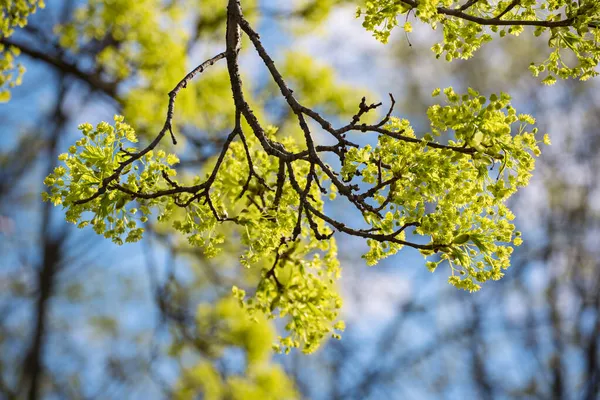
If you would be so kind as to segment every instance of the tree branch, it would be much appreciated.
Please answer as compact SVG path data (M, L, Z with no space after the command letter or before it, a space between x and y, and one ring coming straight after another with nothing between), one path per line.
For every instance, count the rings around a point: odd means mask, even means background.
M88 84L93 88L102 92L120 103L122 102L117 93L117 88L116 83L103 81L98 74L81 70L76 64L66 61L61 58L56 58L45 52L39 51L23 43L19 43L7 38L0 38L0 44L7 46L12 46L19 49L22 53L34 59L39 60L56 68Z

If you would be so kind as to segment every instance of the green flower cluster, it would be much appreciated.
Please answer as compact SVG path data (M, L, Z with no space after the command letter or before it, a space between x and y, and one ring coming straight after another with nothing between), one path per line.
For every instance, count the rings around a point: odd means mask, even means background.
M33 13L39 8L44 8L45 6L44 0L0 0L0 33L4 38L12 35L15 26L24 27L27 23L28 16Z
M45 8L44 0L0 0L0 38L7 38L13 34L15 27L24 27L27 23L28 16L33 13L39 8ZM0 103L9 101L11 96L9 89L21 84L22 77L25 71L24 67L15 63L15 59L20 53L18 49L14 47L0 43Z
M252 319L230 298L220 300L214 305L203 304L198 307L196 317L197 326L196 330L197 344L203 351L203 358L187 366L183 366L181 375L174 390L173 398L178 400L195 399L200 395L205 399L261 399L286 400L300 398L292 380L286 374L282 367L272 360L271 344L275 337L275 329L266 318L262 317ZM223 377L215 367L215 361L224 355L225 351L233 348L242 350L245 357L244 373ZM173 353L178 354L184 349L176 343L173 347Z
M95 127L88 123L78 126L84 136L69 148L69 152L60 155L59 160L64 162L66 167L59 166L44 180L45 184L51 187L50 192L42 194L44 201L50 201L56 205L62 204L67 208L66 219L80 228L92 225L95 232L103 235L119 245L125 242L135 242L140 240L144 229L138 225L147 221L153 207L163 212L172 206L172 201L165 197L154 200L139 200L136 208L129 205L132 199L131 194L110 187L100 190L106 193L81 205L76 202L94 196L101 187L105 179L114 173L122 163L129 159L136 149L125 145L138 141L132 128L123 121L123 116L115 116L115 127L103 121ZM135 165L130 165L122 171L123 182L118 181L112 185L119 185L125 190L133 192L140 190L154 190L167 184L166 179L175 176L176 171L169 166L179 162L176 156L167 154L163 151L154 152L150 151L138 160Z
M329 333L338 338L335 331L341 300L333 284L340 274L334 238L319 240L312 235L314 226L325 236L331 232L322 221L313 221L315 226L303 219L300 228L299 240L287 242L297 228L299 197L287 183L282 192L278 207L268 207L276 195L253 180L240 200L240 194L246 182L249 170L243 143L237 142L231 144L211 185L201 191L203 197L195 198L197 186L182 189L171 166L179 161L175 155L168 155L163 151L149 151L128 164L136 149L124 146L137 140L132 128L123 122L123 117L116 115L114 127L103 121L94 128L89 123L79 126L84 137L58 158L67 166L59 166L45 180L45 184L51 187L50 192L43 195L44 200L67 207L66 219L80 227L92 225L95 231L118 244L140 240L143 232L137 223L146 221L152 210L158 210L158 220L167 223L187 237L190 244L202 248L207 257L214 257L220 252L227 235L240 236L245 249L240 259L243 266L262 269L262 278L253 296L246 298L243 289L235 290L236 296L252 316L257 312L271 315L277 308L280 317L290 317L286 327L291 335L281 338L277 349L288 350L292 347L302 347L305 352L313 351ZM255 138L248 138L246 142L251 153L254 170L274 186L277 179L278 161L264 152ZM299 185L306 185L309 163L300 162L294 166ZM316 205L322 209L321 192L315 187L309 192ZM234 222L237 234L225 229L224 221ZM291 138L283 142L290 150L296 146ZM119 180L106 183L121 168ZM202 178L194 177L193 185L199 185ZM208 163L206 171L212 171L214 166ZM277 132L274 128L269 131L270 136Z
M506 0L498 1L484 0L464 2L449 0L408 0L404 1L388 0L368 0L357 10L357 17L364 17L363 26L382 42L387 42L391 32L398 24L398 19L402 16L408 19L412 12L415 17L435 29L439 23L443 28L443 42L431 47L437 57L444 55L447 62L457 58L467 59L485 43L492 40L492 33L502 37L508 34L517 36L523 32L526 26L532 26L531 32L536 36L541 36L545 31L549 33L548 46L552 51L546 60L538 63L532 63L530 68L535 77L544 72L543 84L552 84L559 78L576 78L585 80L597 75L596 67L600 61L600 2L589 0L574 2L570 0L550 0L544 1L526 0L516 1Z
M245 289L234 287L232 293L249 315L286 318L288 335L280 338L274 349L286 352L295 347L311 353L328 336L338 337L344 325L337 319L342 302L334 284L341 273L329 220L316 216L323 212L325 193L332 202L337 191L323 189L329 177L302 158L287 165L297 187L307 187L305 197L313 208L312 215L302 213L302 199L290 180L279 181L281 162L277 157L268 155L254 135L229 143L224 153L207 163L205 176L191 177L191 186L182 186L172 165L178 162L178 157L148 148L138 153L125 144L137 141L132 128L117 115L114 127L104 122L94 128L87 123L81 126L84 137L59 158L67 167L58 167L44 181L51 189L44 199L67 207L67 220L81 226L92 224L96 232L118 243L140 240L143 230L136 225L146 220L153 209L158 209L158 220L168 224L188 238L190 245L202 248L208 257L216 257L229 237L237 237L244 248L239 260L244 267L261 271L258 286L247 295ZM370 249L364 256L369 266L409 245L418 248L425 257L440 254L440 259L426 264L431 271L446 260L450 268L450 283L459 288L474 291L488 279L499 279L510 264L511 245L519 245L522 239L511 222L514 216L504 203L518 188L528 183L541 142L550 143L547 137L536 139L537 129L526 130L535 120L527 114L517 114L506 94L485 97L471 89L464 95L457 95L451 87L444 90L447 105L433 105L428 112L432 131L418 140L407 120L390 118L375 147L349 148L339 173L345 181L359 180L374 187L360 196L369 199L371 211L363 210L364 219L371 229L355 231L366 237ZM292 137L277 138L288 151L297 152L303 150ZM275 139L277 128L268 128L268 138ZM447 134L446 145L435 140L443 134ZM406 241L410 227L416 240ZM311 176L320 183L308 185Z
M405 246L406 234L403 226L416 226L413 233L429 239L428 243L420 248L423 255L441 254L440 261L428 263L428 267L433 270L442 262L447 261L451 269L450 283L459 288L474 291L480 289L480 283L503 276L502 271L510 266L511 243L518 246L522 240L511 221L515 217L504 203L518 188L527 185L535 164L534 156L541 154L538 144L544 141L549 144L547 135L539 140L535 137L538 129L526 130L535 120L529 115L516 113L507 94L493 95L488 99L472 89L465 95L457 95L451 87L444 90L448 105L430 107L428 114L431 124L431 133L412 143L400 140L390 135L381 135L375 148L350 149L341 173L347 177L359 175L363 182L394 181L389 190L379 192L373 197L376 209L382 210L383 219L372 213L365 216L366 222L382 234L389 235L398 230L394 241L367 240L371 250L363 256L369 265L374 265L381 259L395 253ZM392 118L388 126L389 130L410 139L416 138L408 121ZM431 147L436 137L449 131L448 148ZM467 153L456 149L473 149ZM441 94L438 88L433 96Z
M232 289L234 295L250 315L263 314L273 318L277 316L281 318L289 317L285 329L292 334L285 337L279 337L279 343L273 346L273 350L289 352L291 348L302 347L302 352L309 353L315 351L325 338L330 335L335 338L341 338L336 331L344 331L343 321L336 321L343 301L335 289L335 281L341 274L337 257L335 240L332 238L322 243L315 239L296 245L293 252L286 250L279 250L285 258L277 272L278 280L269 279L268 272L264 273L253 297L246 298L246 292L236 287ZM324 256L315 252L316 249L325 252Z
M44 180L50 188L43 199L66 207L67 220L81 227L92 225L95 231L119 244L141 240L144 224L153 212L163 225L173 229L192 246L202 249L206 257L216 257L228 243L235 243L240 264L259 279L232 289L237 310L256 321L278 317L284 319L286 332L272 347L282 353L298 347L309 354L328 336L338 338L345 325L338 318L342 301L335 284L341 273L333 229L366 239L369 249L363 257L370 266L408 246L418 249L428 259L427 266L433 272L442 263L449 266L449 282L460 289L475 291L486 281L500 279L510 263L511 250L522 243L505 200L529 182L541 141L549 145L548 136L538 137L532 116L515 112L506 93L486 97L471 89L461 95L445 88L446 104L429 107L430 132L418 137L406 120L388 116L378 125L367 125L369 107L362 101L359 115L346 127L334 130L312 111L304 111L340 140L338 146L312 146L317 140L286 119L281 126L285 136L272 127L253 131L244 119L238 122L218 154L203 164L196 177L175 170L178 158L157 147L170 128L180 128L169 120L162 126L169 87L185 74L185 34L169 34L179 20L184 1L165 4L157 0L104 2L95 0L79 9L76 20L58 28L63 45L76 52L80 45L109 33L117 44L132 50L113 54L117 47L109 46L96 60L115 84L126 79L137 84L123 97L124 111L139 133L163 127L159 136L143 150L136 148L136 132L118 115L113 124L80 125L83 137L59 158L63 163ZM491 37L480 22L501 9L501 19L518 18L528 22L538 14L526 11L535 8L528 0L511 7L510 2L469 2L469 6L457 11L453 1L370 1L358 12L365 17L365 26L385 42L399 15L414 12L416 17L433 25L443 24L445 41L433 50L449 58L466 57ZM229 77L224 70L215 69L177 98L177 121L220 133L239 117L231 100ZM282 65L286 76L293 81L296 94L332 113L349 108L349 90L315 90L331 85L331 72L291 52ZM362 214L366 228L352 227L326 216L325 202L349 202ZM345 137L348 131L379 135L376 145L358 146ZM148 9L168 9L169 21L162 24ZM337 168L324 162L323 153L335 154L341 162ZM197 367L200 375L211 381L209 364ZM206 115L198 116L199 102L205 104ZM521 25L509 26L510 33L518 34ZM171 57L162 56L165 45L171 49ZM571 29L573 24L548 29Z

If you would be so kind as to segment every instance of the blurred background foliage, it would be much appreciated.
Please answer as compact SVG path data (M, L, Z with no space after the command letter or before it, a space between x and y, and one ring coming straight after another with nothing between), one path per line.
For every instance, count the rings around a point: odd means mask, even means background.
M79 122L111 120L114 113L123 113L145 140L153 137L163 120L168 91L188 70L221 49L225 18L224 1L206 0L83 1L55 0L31 16L27 26L0 40L21 50L16 60L27 68L22 85L11 89L12 99L0 108L0 398L59 399L203 398L208 399L440 399L597 399L600 395L600 206L600 94L598 82L559 81L554 87L544 87L527 70L531 59L543 59L541 42L527 36L496 39L467 61L442 62L428 49L440 38L417 23L410 34L395 32L386 46L376 42L354 17L355 1L244 1L244 6L298 97L333 117L348 121L363 96L373 101L384 100L391 91L399 102L396 113L411 120L417 132L427 127L426 111L433 88L452 85L464 92L470 86L485 94L509 92L517 109L535 115L541 131L549 131L554 144L543 153L530 186L511 201L525 244L516 250L505 278L472 295L448 287L444 273L429 274L419 255L406 251L369 269L360 258L365 246L354 238L339 238L346 331L341 341L330 340L315 354L272 355L271 346L278 329L268 320L247 321L231 300L231 285L255 285L260 276L239 266L234 239L217 258L208 259L169 228L147 225L150 234L139 244L118 247L88 231L66 225L62 211L40 201L43 177L54 168L57 153L76 137ZM183 174L196 172L218 149L234 113L226 73L223 64L195 81L177 100L177 118L182 143L177 147ZM248 95L261 116L288 134L297 129L287 107L273 95L277 90L254 55L243 50L241 61ZM342 209L330 210L341 218L352 218Z

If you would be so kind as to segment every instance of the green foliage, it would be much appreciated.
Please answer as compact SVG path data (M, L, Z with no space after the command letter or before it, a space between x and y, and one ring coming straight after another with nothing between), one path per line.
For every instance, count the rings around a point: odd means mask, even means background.
M274 194L261 192L261 185L250 185L243 202L239 198L249 172L243 142L232 143L205 201L191 201L195 195L187 193L172 193L173 186L177 187L176 171L170 167L178 162L177 157L161 151L150 151L123 171L124 182L112 184L104 194L86 202L78 203L93 196L97 189L135 150L128 145L137 141L135 134L129 125L123 123L123 117L115 116L115 128L103 121L94 129L89 123L79 126L84 136L67 153L58 157L67 167L58 166L44 182L51 187L50 193L43 193L43 199L67 207L67 221L77 224L81 228L92 224L96 233L101 234L119 244L138 241L144 229L138 227L138 221L145 222L153 210L157 210L159 222L170 222L173 228L188 237L189 244L203 248L207 257L216 257L225 238L221 220L229 215L238 215L233 221L246 249L239 260L248 268L255 266L263 269L263 277L254 296L244 301L243 290L235 293L252 315L259 311L270 315L277 307L281 317L291 316L286 328L292 335L280 339L283 349L302 346L305 352L313 351L327 333L331 333L342 301L334 289L334 279L340 276L334 238L324 241L311 237L311 228L307 223L302 229L300 242L282 243L282 239L292 236L297 224L299 198L291 188L285 187L278 208L261 207L258 203L273 200ZM256 171L274 185L277 179L278 163L276 158L267 156L254 138L247 138ZM308 168L300 163L296 172L300 185L305 185ZM314 187L309 194L318 200L320 192ZM274 263L275 256L278 260L277 270L266 268ZM176 208L183 205L185 214L176 213ZM291 149L295 145L290 138L285 144ZM134 193L148 193L147 198L140 198ZM327 230L321 221L319 228L327 235ZM199 184L201 177L195 177L193 184Z
M398 24L398 20L404 20L413 16L435 29L440 24L443 29L443 42L435 45L432 49L438 58L443 55L448 62L456 58L470 58L483 44L492 40L493 34L503 37L509 34L517 36L523 32L526 26L532 26L531 31L535 36L540 36L546 32L550 35L546 44L552 50L546 60L532 63L530 68L535 77L542 73L545 77L543 83L552 84L559 78L577 78L585 80L597 75L596 67L600 61L600 48L597 43L600 38L600 3L594 0L574 2L570 0L555 0L541 1L529 0L513 1L507 0L499 1L481 0L473 2L462 2L450 0L422 0L418 1L378 0L368 0L358 9L357 16L364 16L363 24L379 41L387 42L391 32Z
M510 265L511 244L520 245L520 235L510 221L515 218L504 203L518 188L527 185L534 166L534 155L540 154L535 128L528 133L526 126L535 122L531 116L517 113L510 105L508 94L492 95L489 100L470 88L468 94L459 96L450 87L444 90L447 100L447 106L433 105L428 112L432 131L421 141L406 143L389 136L381 135L376 148L351 149L342 170L343 175L351 176L359 172L363 182L372 183L394 179L394 184L388 193L374 196L378 208L384 206L387 211L383 219L372 214L367 216L367 222L384 234L389 234L406 225L416 224L415 233L429 238L429 247L420 249L425 257L440 252L442 260L428 266L433 270L441 261L447 261L451 269L450 283L459 288L474 291L480 288L479 283L504 276L502 271ZM369 238L370 251L364 256L368 264L373 265L383 258L396 253L403 247L403 243L387 243ZM453 138L447 143L454 148L472 148L477 151L471 154L430 147L430 141L448 131L453 132ZM388 129L409 138L416 138L408 121L392 118ZM378 169L368 162L374 158L387 167L380 178ZM401 229L398 239L405 240L405 231Z
M7 38L13 34L15 27L24 27L27 23L28 16L33 13L39 8L44 8L45 5L44 0L0 0L0 39ZM20 84L25 70L23 66L15 64L15 57L19 55L20 51L15 47L5 44L0 41L0 103L10 101L10 93L9 89Z
M4 37L10 36L14 31L15 26L24 27L27 23L28 16L33 13L39 8L44 8L45 6L44 0L0 0L0 34Z
M135 79L135 83L122 98L125 113L140 133L155 128L165 119L161 112L166 106L167 97L165 95L172 87L172 82L179 80L186 72L186 41L189 35L180 27L184 16L185 6L192 6L185 1L166 2L159 0L144 0L140 1L118 0L108 3L103 0L91 0L77 9L72 21L55 27L61 45L75 53L94 40L107 40L108 44L97 54L95 62L109 80L115 82ZM190 96L185 92L184 97Z
M0 0L0 32L3 37L9 37L14 31L14 27L17 26L22 27L26 25L28 16L36 11L38 7L42 9L45 5L43 0Z
M276 352L299 348L308 353L316 350L328 335L338 338L345 325L337 319L342 302L334 284L341 274L333 230L364 238L370 248L363 257L370 266L408 246L419 250L427 260L427 268L434 272L442 262L449 267L449 282L460 289L477 291L483 282L500 279L510 264L512 249L522 243L505 200L529 182L541 141L549 145L549 137L537 138L532 116L516 113L507 94L484 96L472 89L460 96L451 87L444 90L446 103L429 107L430 132L417 136L407 120L391 117L391 110L379 125L366 125L376 105L367 106L364 99L351 123L336 131L314 111L289 102L285 86L277 78L278 71L261 55L290 107L289 116L281 120L281 132L275 127L255 128L247 114L240 118L240 104L230 101L234 78L226 70L215 68L196 83L183 81L188 88L177 98L176 119L181 126L189 125L213 135L235 126L221 148L194 176L177 172L178 157L157 147L168 130L177 130L171 115L163 125L168 101L180 93L169 89L185 75L187 35L176 29L184 2L165 3L157 0L107 2L96 0L79 9L75 21L57 28L64 46L76 52L84 43L110 35L120 46L107 46L95 60L114 82L128 81L133 87L121 97L124 113L141 137L154 130L162 132L148 147L136 149L137 133L118 115L113 126L107 123L80 125L83 137L58 159L65 162L44 180L50 189L43 199L66 207L67 220L81 227L92 225L95 231L119 244L140 240L144 229L139 226L155 214L158 221L183 236L189 245L203 250L205 257L216 257L227 243L239 243L239 263L259 277L255 286L242 282L232 290L236 308L198 311L207 315L230 312L259 322L264 318L284 318L287 334L272 345ZM442 14L437 7L453 5L434 1L410 2L372 1L365 7L365 26L385 42L399 15L416 8L415 14L427 23L443 23L446 41L441 51L466 57L487 39L476 24ZM334 73L305 55L289 52L282 63L282 74L295 87L294 95L318 110L345 118L355 102L352 89L333 83ZM233 382L224 382L209 363L203 362L193 369L190 380L182 382L182 393L193 394L200 385L208 398L232 392ZM366 228L352 228L327 216L325 203L337 205L348 201L362 214ZM303 120L305 114L340 141L337 146L318 146ZM353 131L360 135L377 134L377 144L360 147L344 136ZM271 95L258 94L259 101L249 97L259 120L266 120L260 111ZM338 171L319 156L323 151L339 157ZM224 342L245 347L252 360L256 351L247 343L237 343L233 333ZM257 395L256 382L238 382L237 386ZM241 327L233 330L252 336L254 330L240 321ZM160 19L148 9L161 9L168 18ZM166 45L170 50L169 57L162 56ZM479 10L486 1L468 10Z
M115 128L104 121L94 129L90 123L78 126L84 136L70 147L68 153L61 154L59 158L67 167L58 166L43 182L52 187L50 193L43 193L43 199L56 205L65 203L69 208L66 217L69 222L76 223L80 229L92 224L95 232L103 235L118 244L123 244L123 238L128 242L136 242L142 238L143 228L138 228L138 221L145 222L152 206L164 207L166 202L147 203L140 202L139 208L124 207L131 200L129 194L113 191L84 205L76 205L75 201L93 194L97 185L112 173L134 148L122 146L125 144L138 142L133 129L123 122L123 117L115 116ZM128 182L123 186L133 190L152 188L159 184L167 176L174 176L176 172L166 165L178 162L176 157L172 155L167 156L162 150L156 154L149 152L132 171L140 171L140 176L130 173L132 169L124 171Z
M15 57L20 54L20 49L10 46L6 46L0 42L0 103L9 101L11 96L9 89L21 84L23 75L26 69L20 64L15 64Z
M256 179L243 191L250 171L243 140L231 143L218 168L208 164L205 181L212 182L200 198L193 190L182 190L172 166L178 159L161 151L150 151L128 166L122 175L125 182L111 184L106 192L88 201L134 150L125 146L125 141L136 142L134 131L115 116L116 127L101 122L95 130L88 123L80 126L85 137L60 158L68 168L58 167L45 181L52 189L44 198L68 208L66 219L82 227L92 223L96 232L118 243L140 240L143 229L137 227L136 219L145 221L153 209L158 210L158 220L171 223L173 228L187 236L190 244L203 248L208 258L217 255L226 238L222 222L233 222L245 249L240 259L243 266L262 269L262 278L252 296L246 297L245 290L234 288L234 295L251 315L262 314L289 318L286 328L290 333L274 348L287 351L292 347L302 347L305 352L312 352L329 333L337 337L333 327L342 303L333 284L340 273L335 243L324 220L297 219L301 198L288 181L284 184L277 206L273 205L276 194L265 189L277 185L279 164L277 157L269 156L254 137L245 138L253 164L254 173L265 178L266 186ZM536 129L526 132L526 125L536 122L528 115L518 115L510 105L508 95L491 96L489 100L473 90L461 97L448 87L445 91L447 106L432 106L428 113L433 131L418 141L406 120L391 118L387 129L401 137L381 135L376 147L350 148L341 170L342 176L350 180L357 176L366 184L394 180L387 194L373 191L376 208L386 211L381 218L377 213L365 213L365 221L381 235L392 235L393 240L368 239L370 250L364 256L370 266L404 248L406 236L403 226L416 226L414 233L429 239L427 245L418 247L426 257L440 252L442 261L447 260L451 270L449 282L459 288L474 291L489 279L499 279L510 264L511 243L518 245L521 239L510 222L514 217L503 202L520 187L527 184L534 166L533 154L539 155ZM309 163L299 160L293 166L298 186L305 187L311 174ZM318 212L323 212L322 190L312 184L308 192ZM453 137L443 148L432 147L434 137L451 130ZM300 150L295 140L289 136L282 142L287 150ZM200 176L193 181L195 191L203 185ZM371 163L373 159L386 166L382 171ZM290 240L298 229L300 240ZM512 127L516 122L521 124L515 133ZM91 219L82 219L84 213L90 213ZM456 149L473 149L465 154ZM328 178L319 173L320 182ZM183 207L184 215L175 211Z
M219 300L214 306L206 304L200 305L196 314L198 337L208 339L202 343L206 357L193 365L185 368L176 386L174 398L179 400L194 399L201 395L205 399L237 399L241 400L252 399L286 400L300 398L293 383L280 366L272 360L271 344L275 337L274 327L263 317L250 319L245 311L238 306L232 298ZM235 348L242 350L245 356L245 369L242 375L234 375L223 379L216 368L214 361L222 357L226 351ZM180 353L184 348L176 345L175 352Z

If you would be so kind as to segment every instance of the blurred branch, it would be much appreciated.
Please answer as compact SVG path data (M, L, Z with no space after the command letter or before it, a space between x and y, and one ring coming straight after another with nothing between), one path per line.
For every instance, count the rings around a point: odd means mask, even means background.
M118 103L122 102L117 93L117 87L116 83L103 81L98 74L81 70L76 64L59 57L55 57L46 52L35 49L24 43L18 43L11 39L4 38L0 38L0 44L17 48L24 54L32 58L43 62L63 72L73 76L86 83L95 89L107 95Z

